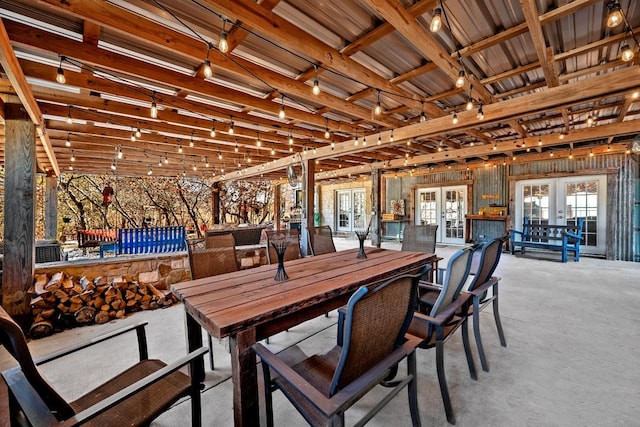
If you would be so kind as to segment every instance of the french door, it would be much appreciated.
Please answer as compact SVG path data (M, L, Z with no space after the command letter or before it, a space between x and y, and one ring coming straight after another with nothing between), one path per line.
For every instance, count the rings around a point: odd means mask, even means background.
M520 229L523 222L523 217L528 217L532 223L541 224L565 224L572 225L576 224L578 218L584 218L583 235L580 252L601 255L605 254L606 246L606 176L602 175L586 176L525 180L516 182L516 209L515 222L516 228Z
M466 186L452 186L450 187L443 187L416 189L416 224L426 224L438 225L437 238L438 243L464 244L464 231L466 208Z
M367 226L365 189L353 189L351 190L338 190L336 195L337 205L337 221L336 228L338 231L349 232L357 230L365 230Z

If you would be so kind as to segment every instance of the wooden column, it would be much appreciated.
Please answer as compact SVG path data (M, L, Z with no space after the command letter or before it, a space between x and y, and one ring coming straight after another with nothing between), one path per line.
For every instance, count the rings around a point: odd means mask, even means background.
M313 215L314 209L315 169L315 163L314 159L304 160L303 188L304 192L303 204L302 209L303 215L300 232L301 234L302 256L306 256L310 253L309 249L308 234L307 229L314 226Z
M220 224L220 188L221 182L214 182L212 189L212 214L213 224Z
M371 244L377 247L381 247L381 200L382 196L381 191L381 175L379 169L374 169L371 174L372 186L372 216L370 234Z
M50 240L55 240L58 238L57 233L58 229L57 225L58 223L57 219L58 213L58 199L57 195L58 185L58 178L53 171L48 171L45 183L45 239Z
M280 184L274 184L273 189L273 193L274 219L273 217L274 224L274 228L279 231L280 230L281 218L281 188Z
M5 99L5 194L4 205L5 209L4 228L5 235L2 304L6 311L20 324L24 327L31 322L27 291L33 282L35 251L35 145L35 127L27 112L17 99L9 101Z

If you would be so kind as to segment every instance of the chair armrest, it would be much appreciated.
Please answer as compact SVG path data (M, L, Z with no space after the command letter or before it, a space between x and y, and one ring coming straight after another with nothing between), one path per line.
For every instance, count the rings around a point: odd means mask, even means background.
M26 378L19 366L17 366L2 372L3 377L12 397L22 410L30 425L37 426L52 426L59 423L48 407Z
M35 365L41 365L67 355L78 351L131 331L135 329L138 335L140 355L141 360L149 358L148 357L146 342L146 337L144 327L148 324L147 320L142 322L138 322L129 326L123 327L113 331L91 339L82 343L68 347L57 352L41 357L34 361Z
M174 362L134 383L118 392L80 412L73 417L60 424L62 426L75 426L86 422L92 419L131 396L157 382L198 358L201 357L209 351L206 347L202 347L186 355Z
M497 286L500 280L500 277L497 277L493 276L488 280L484 283L474 289L475 290L464 292L473 296L474 297L478 297L485 293L488 289L494 286Z
M563 231L563 234L567 236L568 237L578 240L580 240L580 236L572 232L567 231Z
M418 284L419 288L425 290L440 291L442 290L442 286L441 284L424 281L419 281Z
M412 327L420 325L428 326L428 324L438 325L442 325L450 320L462 305L464 305L471 296L471 294L465 293L461 293L459 297L455 300L444 310L434 317L418 312L414 312L413 318L409 330L410 334L412 330L416 330Z

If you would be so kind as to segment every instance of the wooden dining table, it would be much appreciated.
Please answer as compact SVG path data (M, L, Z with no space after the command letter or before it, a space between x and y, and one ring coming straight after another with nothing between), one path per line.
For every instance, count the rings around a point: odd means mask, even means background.
M256 358L252 345L258 341L344 305L353 292L363 285L373 285L399 274L416 272L431 261L434 254L415 252L406 252L376 248L366 248L367 259L357 259L357 248L285 262L285 270L288 276L286 281L274 281L277 265L265 265L255 268L171 285L171 290L184 304L186 315L187 338L189 351L202 347L201 327L216 338L229 337L232 370L234 421L237 426L259 426L259 409ZM204 378L204 361L200 359L191 365L191 374L198 379Z

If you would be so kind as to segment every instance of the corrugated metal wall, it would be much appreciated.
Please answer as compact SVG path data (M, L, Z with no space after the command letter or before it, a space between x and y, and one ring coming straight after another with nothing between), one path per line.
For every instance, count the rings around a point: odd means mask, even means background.
M472 197L472 213L477 213L481 207L491 204L508 205L509 199L509 182L507 174L508 167L511 178L541 176L549 174L570 174L579 171L617 168L617 204L615 212L610 213L610 220L614 222L614 259L630 261L634 260L634 240L640 240L640 231L634 232L634 226L640 230L640 224L634 224L634 202L640 202L634 198L636 181L640 179L640 172L637 155L620 155L598 156L575 159L559 159L529 163L475 169L471 171L454 171L410 177L386 179L385 207L388 211L390 200L402 198L410 201L412 188L418 185L432 184L436 186L444 186L454 183L472 179L474 183ZM500 236L503 232L503 227L501 222L474 221L472 240L479 240L480 235L487 237ZM483 199L482 194L497 194L502 197L496 199Z
M616 195L617 200L615 212L609 212L610 219L614 225L614 249L613 258L619 260L633 261L634 255L633 251L634 237L633 229L634 225L633 211L635 182L638 176L638 163L637 156L623 155L612 155L589 157L571 160L567 158L555 160L512 165L510 171L512 178L521 175L541 175L555 173L568 173L585 170L607 169L612 168L618 169L617 176L617 191Z

